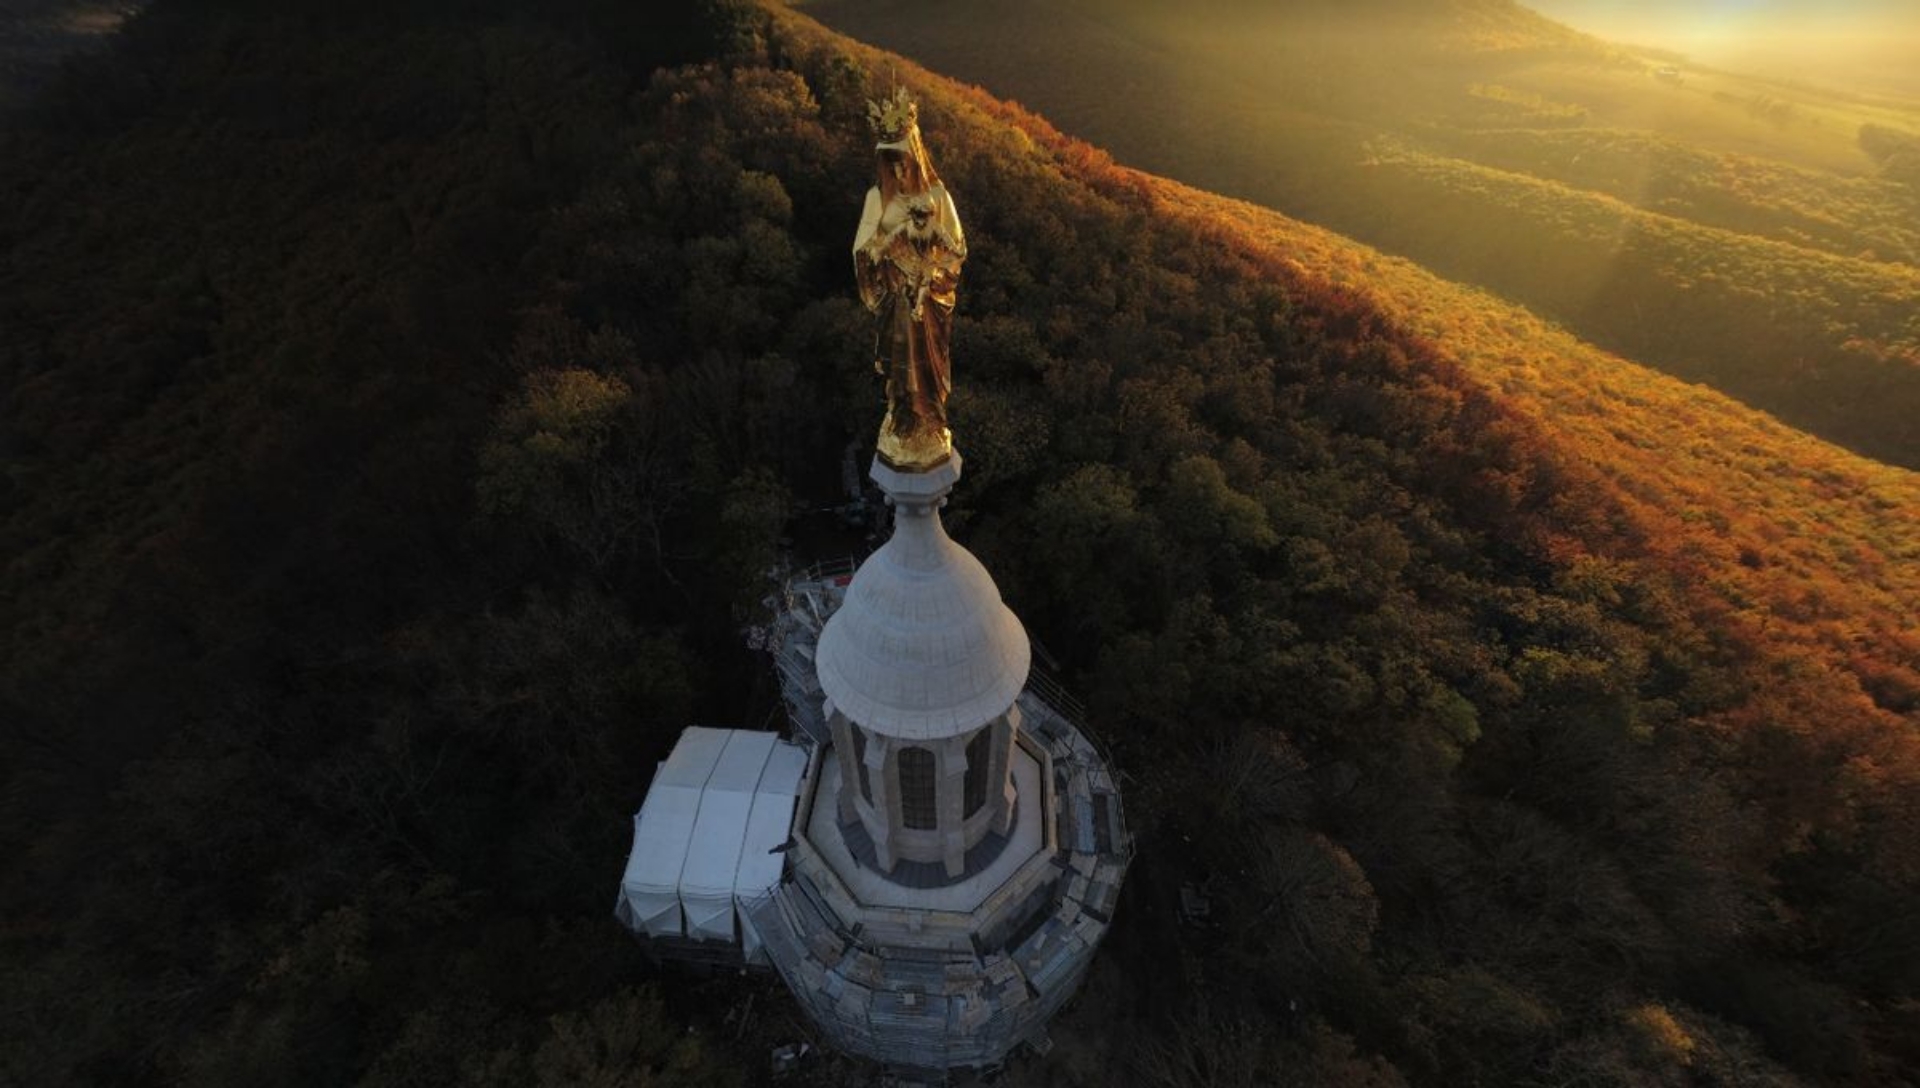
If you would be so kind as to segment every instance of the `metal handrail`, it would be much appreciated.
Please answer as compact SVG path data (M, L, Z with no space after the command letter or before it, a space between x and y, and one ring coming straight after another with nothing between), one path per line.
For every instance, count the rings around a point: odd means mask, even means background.
M1063 685L1039 665L1032 665L1028 681L1028 691L1059 718L1078 732L1118 782L1120 771L1109 747L1099 735L1085 724L1083 705L1067 691ZM1122 793L1117 787L1110 796L1116 825L1124 841L1118 845L1120 855L1129 863L1135 854L1134 837L1128 827Z
M851 574L858 568L859 560L851 555L839 558L819 561L791 576L787 581L788 588L800 583L825 581L830 578Z
M1027 686L1060 717L1084 731L1085 706L1040 664L1032 664L1030 668Z

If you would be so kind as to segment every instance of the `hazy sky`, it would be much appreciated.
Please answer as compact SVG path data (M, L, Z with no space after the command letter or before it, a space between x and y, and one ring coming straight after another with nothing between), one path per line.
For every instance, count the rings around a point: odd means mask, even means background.
M1539 11L1579 27L1608 35L1631 33L1699 39L1760 36L1765 37L1804 32L1850 34L1898 25L1911 33L1920 27L1920 0L1522 0Z
M1855 76L1869 80L1877 76L1909 76L1920 71L1920 0L1521 0L1529 6L1562 22L1613 40L1664 47L1684 52L1705 63L1771 69L1784 74L1820 77Z

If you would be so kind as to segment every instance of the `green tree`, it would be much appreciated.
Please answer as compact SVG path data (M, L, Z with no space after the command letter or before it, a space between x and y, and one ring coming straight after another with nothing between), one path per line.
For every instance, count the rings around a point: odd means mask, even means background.
M537 1085L546 1088L722 1088L743 1083L742 1071L713 1052L713 1048L666 1017L663 1002L652 989L631 989L607 998L585 1009L551 1018L549 1034L533 1055L532 1069Z
M684 498L687 483L675 475L675 453L663 428L654 379L642 371L640 393L622 379L575 367L561 370L536 370L526 376L521 392L497 415L493 435L480 454L479 505L483 513L516 521L541 542L569 549L602 575L622 557L644 547L658 564L665 563L665 528Z

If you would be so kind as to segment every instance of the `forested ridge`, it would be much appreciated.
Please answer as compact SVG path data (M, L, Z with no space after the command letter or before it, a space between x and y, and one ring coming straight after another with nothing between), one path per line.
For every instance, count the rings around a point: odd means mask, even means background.
M1110 941L1050 1060L1016 1064L1016 1084L1905 1084L1915 1075L1920 957L1920 673L1920 483L1591 348L1511 307L1281 216L1128 171L1029 114L779 11L736 5L327 4L156 0L109 56L77 62L0 145L0 460L0 783L0 1072L21 1084L727 1084L758 1079L766 1046L804 1030L776 983L661 973L610 918L614 884L651 767L686 723L757 726L776 715L770 667L744 647L793 515L833 499L841 446L872 431L879 405L845 253L871 167L863 103L897 73L919 96L929 145L960 204L971 244L955 332L955 431L969 470L947 519L1080 692L1124 772L1140 850ZM1172 900L1192 880L1215 899L1214 927L1181 926ZM806 1076L840 1084L860 1071L828 1060Z
M1178 8L1132 0L988 0L923 8L880 0L794 0L825 23L1026 104L1131 165L1280 210L1503 295L1608 349L1686 380L1702 382L1829 440L1890 463L1919 468L1920 282L1910 232L1920 213L1913 163L1920 162L1920 110L1916 104L1679 65L1583 37L1516 4L1440 0L1248 3L1200 0Z

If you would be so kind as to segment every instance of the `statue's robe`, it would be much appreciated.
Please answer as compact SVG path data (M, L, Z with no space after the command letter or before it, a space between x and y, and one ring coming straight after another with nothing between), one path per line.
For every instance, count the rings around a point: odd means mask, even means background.
M912 194L901 193L885 199L878 187L870 188L852 249L861 300L876 317L875 365L887 378L888 417L882 428L880 453L899 468L927 468L948 456L950 437L947 431L946 401L951 388L950 343L953 312L961 265L966 256L964 235L952 200L943 185L935 184L923 196L933 205L926 230L919 232L902 231L887 243L875 245L908 221Z

